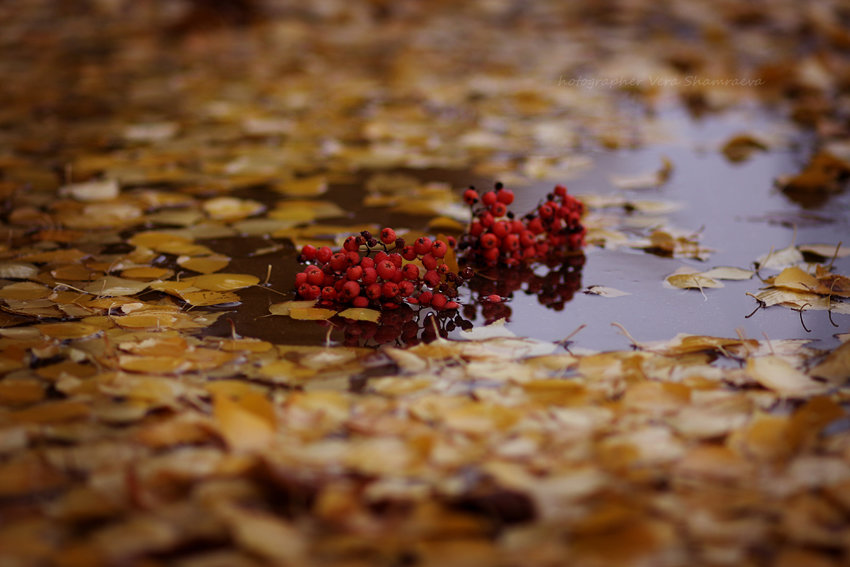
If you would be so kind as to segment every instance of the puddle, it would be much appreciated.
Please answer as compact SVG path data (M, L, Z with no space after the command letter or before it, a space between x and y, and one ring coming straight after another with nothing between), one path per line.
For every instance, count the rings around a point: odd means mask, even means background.
M642 149L591 153L594 166L566 183L573 194L620 194L636 199L673 201L683 206L665 218L669 226L700 233L700 244L715 250L707 261L658 257L638 250L587 248L584 260L564 269L544 267L518 275L505 273L475 279L469 289L461 289L459 317L442 318L437 327L441 334L460 338L462 327L479 326L504 316L507 330L518 335L550 341L561 341L582 325L572 344L593 349L621 349L630 342L612 323L619 323L639 341L664 340L678 333L735 336L739 331L752 338L816 340L815 347L830 348L837 344L834 333L848 331L850 316L814 311L800 313L780 307L762 309L747 317L758 305L746 292L758 292L760 280L728 281L723 288L701 291L664 288L664 277L684 265L702 270L717 266L751 267L757 257L794 243L850 243L850 197L845 192L806 210L774 187L776 177L796 172L807 155L802 136L754 155L744 162L732 163L718 150L723 142L736 133L776 131L776 120L760 111L736 111L694 121L679 107L662 116L672 135L670 141ZM291 246L269 256L247 257L244 251L260 248L264 243L236 239L215 241L214 249L234 256L229 270L264 275L271 264L270 286L242 291L243 303L210 330L217 334L231 333L231 319L238 333L281 343L321 344L327 341L367 344L415 342L433 333L435 323L416 316L402 315L396 334L387 328L375 338L375 329L326 325L267 316L269 305L292 297L291 283L298 266ZM423 231L428 218L361 207L365 172L348 184L332 186L325 196L351 212L347 222L370 222ZM654 189L620 190L610 180L613 175L631 175L657 169L665 156L673 164L673 173L665 184ZM462 171L444 170L398 171L426 181L446 182L459 189L471 184L488 189L494 181ZM516 188L515 212L530 209L551 190L554 182L539 182ZM582 293L588 286L608 286L629 294L619 297L602 297ZM492 291L508 297L505 303L488 305L478 299ZM850 257L835 261L837 272L850 273ZM252 190L241 196L263 197L263 191ZM405 337L400 329L407 324Z

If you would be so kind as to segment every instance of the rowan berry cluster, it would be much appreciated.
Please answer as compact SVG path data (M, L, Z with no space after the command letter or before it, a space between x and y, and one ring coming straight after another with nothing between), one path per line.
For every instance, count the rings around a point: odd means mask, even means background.
M409 245L390 228L383 228L376 239L368 230L347 238L341 251L333 252L330 247L303 246L299 260L308 264L295 278L296 293L303 299L316 299L318 305L337 306L369 307L385 310L393 310L404 304L427 306L437 311L458 309L457 287L473 276L472 269L466 269L458 273L452 272L444 261L449 248L455 245L453 237L447 241L421 236Z
M507 208L514 200L514 193L496 182L494 190L479 194L472 186L464 192L463 199L471 208L472 218L467 231L459 240L459 251L468 262L480 265L513 267L580 250L584 245L586 231L581 222L583 204L569 194L563 185L557 185L544 201L533 210L519 219Z

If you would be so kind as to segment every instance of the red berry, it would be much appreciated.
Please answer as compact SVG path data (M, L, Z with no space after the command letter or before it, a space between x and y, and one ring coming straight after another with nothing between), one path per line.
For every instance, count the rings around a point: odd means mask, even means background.
M534 245L536 239L535 238L533 233L529 230L525 230L520 233L520 245L524 248Z
M494 303L498 303L502 302L502 297L496 294L492 294L485 297L484 300L488 302Z
M510 190L504 189L497 192L497 197L498 201L506 205L512 204L514 200L514 193Z
M350 281L346 281L342 287L341 297L345 300L350 300L356 297L360 294L361 288L357 282L348 280Z
M381 297L383 292L383 288L382 284L377 283L373 283L366 287L366 295L369 299L376 300Z
M423 281L430 287L436 287L440 282L440 276L437 271L433 270L428 270L423 277Z
M505 204L501 202L496 202L489 208L494 217L498 217L497 218L505 216L507 212L507 208Z
M497 238L502 239L510 233L510 227L509 223L505 222L497 222L491 227L492 232Z
M410 280L405 280L398 283L400 294L406 297L410 296L414 292L415 288L414 284Z
M302 258L306 261L311 261L316 259L317 251L316 247L308 244L303 247L301 253Z
M335 301L337 297L337 293L335 289L331 286L326 286L321 289L321 296L323 300L331 301Z
M481 200L484 205L488 207L492 206L493 204L497 202L497 195L495 191L488 191L481 196Z
M413 246L409 245L404 247L401 253L402 258L409 261L413 260L418 256Z
M554 207L549 203L543 203L538 209L541 218L547 219L552 217L554 213Z
M379 251L374 257L374 261L376 265L380 263L382 261L388 258L388 254L387 253L383 251Z
M308 266L304 272L306 275L306 282L312 285L322 285L324 278L324 274L321 269L316 266Z
M359 244L356 236L348 236L344 242L343 247L344 251L357 251L359 248Z
M318 248L316 257L317 261L321 263L326 263L332 258L333 252L330 247L326 246Z
M349 280L356 280L360 279L363 274L364 270L361 266L351 266L346 271L346 278Z
M481 236L479 241L482 248L487 249L492 249L498 246L499 242L499 238L495 234L491 233L486 233Z
M479 194L474 189L470 188L465 191L463 195L463 198L466 203L471 206L477 202L479 198Z
M364 308L369 305L369 299L364 296L356 296L352 301L352 305L355 307Z
M433 292L427 290L420 293L418 297L419 303L426 306L430 304L433 296Z
M376 269L372 267L368 267L363 269L362 280L361 278L362 283L367 285L374 283L377 279L377 273Z
M422 256L421 261L426 270L432 270L436 269L438 261L430 252Z
M449 310L454 310L459 308L460 306L458 302L454 301L449 301L445 304L444 309Z
M392 228L386 227L381 230L380 234L380 238L383 243L388 245L394 243L396 239L396 233Z
M349 251L346 255L347 260L350 265L355 265L360 264L361 258L358 252L354 251Z
M307 282L307 273L305 272L300 272L296 274L295 279L295 285L296 289Z
M494 222L494 218L492 214L488 211L483 213L480 217L480 221L483 226L488 228L492 226Z
M544 229L542 221L539 217L535 217L528 222L527 226L530 231L535 235L543 233L545 229Z
M483 255L488 264L493 265L497 263L499 257L499 253L500 253L499 249L494 247L495 248L490 248L486 250Z
M420 272L419 267L415 264L409 263L404 266L402 270L404 277L408 280L415 280L419 278Z
M502 242L502 248L505 250L509 250L511 251L520 249L520 237L516 234L512 234L506 235Z
M470 225L468 231L470 235L474 237L480 235L484 231L484 227L481 222L477 221L473 221Z
M348 259L346 253L342 252L336 252L332 257L329 263L329 265L333 271L337 272L341 272L347 268L348 264Z
M394 253L389 255L387 259L391 261L395 266L397 268L401 268L403 264L403 259L401 255L397 253Z
M448 245L444 241L440 240L435 240L432 245L430 252L435 258L443 258L448 250Z
M397 270L397 268L391 260L385 259L378 263L376 269L378 276L385 280L389 281L393 279Z
M399 293L399 287L396 283L387 281L383 284L382 289L382 294L384 298L390 299L396 297Z
M561 185L556 185L554 189L555 196L556 195L560 197L565 197L567 194L567 189L565 186Z
M448 301L447 297L441 293L435 293L430 301L430 305L435 309L439 310L443 309L446 305Z
M360 265L364 270L368 268L374 268L375 264L375 262L373 258L369 257L363 257L360 261Z
M414 249L418 255L423 255L429 252L432 246L432 242L430 238L424 236L417 239L414 244Z

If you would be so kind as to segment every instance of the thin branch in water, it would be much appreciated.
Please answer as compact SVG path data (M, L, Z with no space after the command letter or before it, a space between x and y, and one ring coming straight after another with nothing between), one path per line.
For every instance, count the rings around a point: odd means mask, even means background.
M268 263L267 268L267 272L266 277L262 285L266 287L269 283L271 275L272 269L272 265Z
M570 340L588 325L582 324L564 338L556 343L566 348L572 341Z
M623 325L617 322L612 322L611 325L619 329L620 332L631 341L633 348L638 349L640 348L639 344Z
M801 324L805 331L808 333L813 332L808 328L807 328L805 324L803 319L803 315L802 315L805 307L812 305L809 303L805 303L805 304L801 306L798 310L800 317Z
M746 295L753 297L758 303L755 309L749 314L745 316L745 320L751 317L760 309L766 307L766 303L762 300L757 297L753 294L749 292L746 292Z
M827 267L828 267L830 271L832 270L833 264L837 258L839 253L840 247L842 246L843 242L844 241L839 241L839 242L836 246L835 252L834 253Z

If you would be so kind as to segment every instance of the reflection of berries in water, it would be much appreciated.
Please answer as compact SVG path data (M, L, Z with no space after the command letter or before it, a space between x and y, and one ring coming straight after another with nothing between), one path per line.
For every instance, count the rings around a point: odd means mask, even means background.
M544 275L538 275L532 267L522 264L514 268L494 267L476 277L469 280L468 284L476 300L463 306L463 316L472 321L476 320L479 308L486 325L502 318L509 320L512 313L510 302L515 292L523 291L527 294L536 296L539 303L545 307L560 311L582 287L581 273L586 257L582 254L566 256L560 263L553 260L545 264L549 269Z

